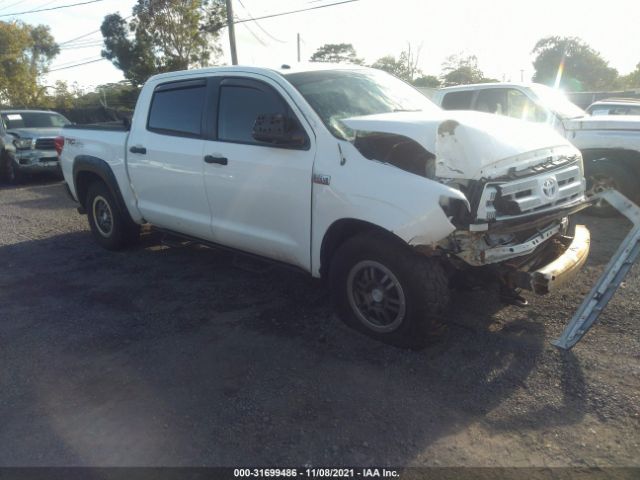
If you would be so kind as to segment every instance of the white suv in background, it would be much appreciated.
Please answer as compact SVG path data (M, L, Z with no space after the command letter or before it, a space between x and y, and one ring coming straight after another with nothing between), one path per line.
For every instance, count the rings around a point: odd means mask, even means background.
M609 98L596 101L589 106L586 111L590 114L595 116L604 115L640 115L640 98Z

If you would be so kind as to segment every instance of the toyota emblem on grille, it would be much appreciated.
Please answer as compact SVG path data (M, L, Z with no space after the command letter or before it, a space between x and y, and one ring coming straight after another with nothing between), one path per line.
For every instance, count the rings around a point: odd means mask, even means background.
M549 199L554 199L558 192L558 185L557 181L555 177L548 177L542 184L542 191L545 196Z

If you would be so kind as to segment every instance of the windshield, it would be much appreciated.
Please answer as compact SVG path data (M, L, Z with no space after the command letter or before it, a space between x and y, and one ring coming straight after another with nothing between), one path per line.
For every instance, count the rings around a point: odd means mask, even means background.
M7 130L23 128L51 128L62 127L71 123L66 118L59 114L52 112L8 112L1 114L2 121L4 124Z
M287 80L300 92L335 137L350 140L354 138L354 132L341 122L350 117L400 111L438 110L439 108L418 91L402 81L384 72L373 70L327 70L323 71L293 73L286 75Z
M567 119L582 117L586 115L585 111L567 99L565 95L559 90L543 85L532 85L531 88L534 93L538 98L541 104L546 108L552 111L561 117Z

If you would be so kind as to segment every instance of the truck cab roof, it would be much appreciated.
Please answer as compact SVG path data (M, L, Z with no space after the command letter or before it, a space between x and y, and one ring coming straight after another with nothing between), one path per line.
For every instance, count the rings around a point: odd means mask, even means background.
M439 91L448 91L471 90L476 90L485 88L506 87L510 87L529 88L533 86L538 86L543 85L538 83L530 82L490 82L486 83L481 83L462 85L453 86L440 88Z
M278 74L284 76L288 74L318 71L337 70L369 70L368 67L352 64L345 64L323 63L314 63L284 64L277 66L234 65L223 66L184 70L164 73L152 76L148 81L156 81L182 77L184 76L203 75L219 73L231 73Z

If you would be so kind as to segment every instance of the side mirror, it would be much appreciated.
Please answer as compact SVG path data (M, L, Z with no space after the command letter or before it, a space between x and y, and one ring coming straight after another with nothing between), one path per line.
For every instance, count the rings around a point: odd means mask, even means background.
M304 146L306 142L306 137L304 133L296 124L297 122L280 113L267 113L265 114L259 114L255 120L252 133L252 137L256 140L262 142L285 146Z

